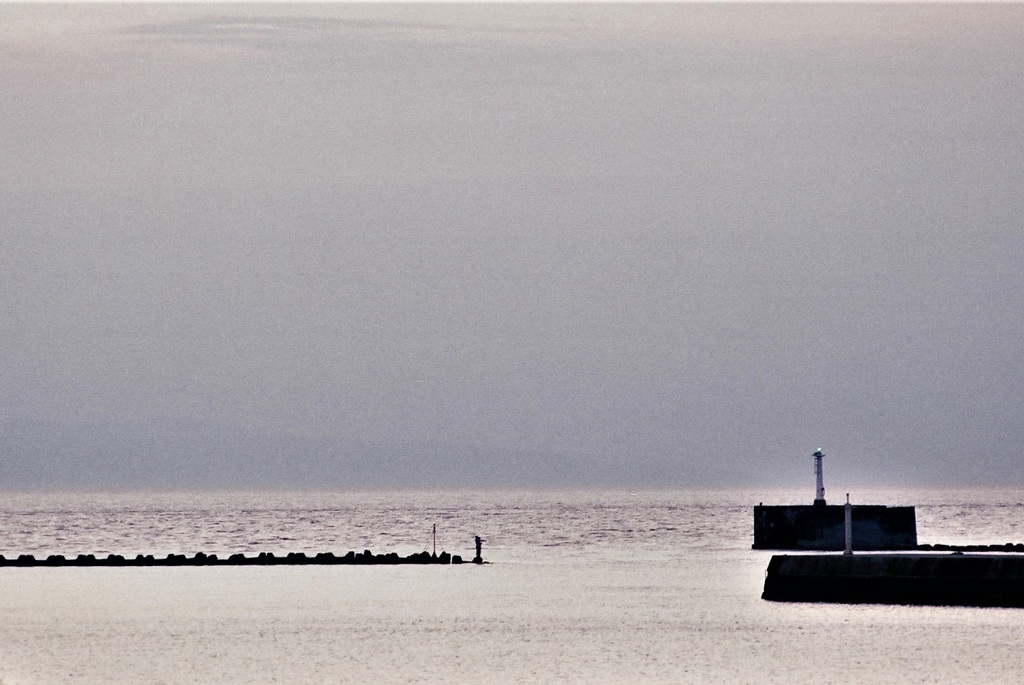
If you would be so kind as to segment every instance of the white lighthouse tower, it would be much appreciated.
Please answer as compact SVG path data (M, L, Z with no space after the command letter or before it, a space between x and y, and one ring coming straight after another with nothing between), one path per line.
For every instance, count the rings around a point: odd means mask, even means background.
M815 462L816 490L816 496L813 502L814 506L825 506L826 504L823 480L823 460L824 454L819 447L813 455Z

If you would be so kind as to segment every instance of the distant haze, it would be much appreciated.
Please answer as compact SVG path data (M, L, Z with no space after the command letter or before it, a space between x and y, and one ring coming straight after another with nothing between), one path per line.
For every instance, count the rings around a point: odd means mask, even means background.
M825 449L827 484L1022 484L1024 472L1024 5L940 4L129 5L0 5L0 488L495 486L806 484L813 495L812 451Z

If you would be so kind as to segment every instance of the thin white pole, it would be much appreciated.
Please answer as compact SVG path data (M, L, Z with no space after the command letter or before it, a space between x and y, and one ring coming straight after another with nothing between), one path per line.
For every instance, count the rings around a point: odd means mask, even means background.
M845 539L845 546L844 555L850 555L853 553L852 548L852 506L849 499L849 493L847 493L846 502L844 509Z

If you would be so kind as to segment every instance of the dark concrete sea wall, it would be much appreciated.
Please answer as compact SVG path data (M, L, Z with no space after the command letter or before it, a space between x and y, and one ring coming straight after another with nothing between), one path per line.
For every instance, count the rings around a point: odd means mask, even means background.
M806 550L827 551L845 549L845 507L841 505L820 506L800 505L765 506L754 506L754 549ZM914 507L891 507L876 505L852 506L852 544L854 550L871 551L894 550L911 550L917 546L916 518Z
M994 554L976 555L954 554L774 555L768 566L762 598L773 601L1012 607L1024 607L1024 555Z
M216 555L199 552L192 556L170 554L162 558L140 554L133 557L111 554L103 557L90 554L67 558L61 555L54 555L38 559L31 555L20 555L15 558L6 558L0 554L0 567L140 567L163 566L252 566L275 565L387 565L410 564L463 564L463 557L445 552L435 555L425 552L418 553L403 557L396 553L376 554L366 549L362 554L351 551L341 557L327 551L310 556L303 553L289 553L280 557L270 552L248 557L242 554L235 554L222 558ZM473 559L473 563L484 563L478 557Z

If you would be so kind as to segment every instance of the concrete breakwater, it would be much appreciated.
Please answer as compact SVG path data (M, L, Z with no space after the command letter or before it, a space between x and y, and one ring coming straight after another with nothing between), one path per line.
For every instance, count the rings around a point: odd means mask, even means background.
M841 505L759 505L754 507L754 538L753 549L805 550L843 550L845 542L844 529L845 506ZM891 507L879 505L858 505L852 507L853 545L855 550L873 551L892 550L912 550L918 546L915 509L911 506Z
M984 544L978 544L962 545L952 544L937 543L933 544L919 544L915 547L917 551L931 551L940 552L944 551L953 552L974 552L997 553L1024 553L1024 543Z
M1004 554L966 554L955 552L951 554L835 554L774 555L768 565L762 598L772 601L1010 607L1024 607L1024 555Z
M276 565L396 565L409 564L426 565L431 564L444 565L465 563L462 557L444 552L432 554L425 551L402 557L396 553L374 554L368 549L360 553L350 551L341 557L331 552L322 552L311 556L304 553L289 553L281 556L265 552L249 557L239 553L223 557L213 554L198 552L192 556L180 554L169 554L163 558L140 554L133 557L114 554L103 556L88 554L67 558L62 555L52 555L38 559L31 555L20 555L15 558L6 558L0 554L0 567L164 567L187 566L253 566ZM478 564L485 563L478 554L471 562Z

